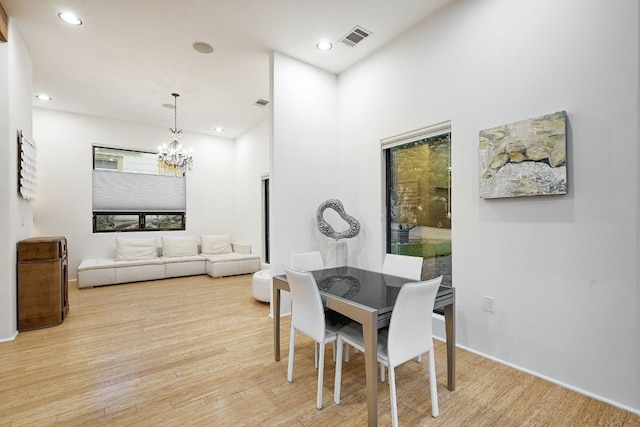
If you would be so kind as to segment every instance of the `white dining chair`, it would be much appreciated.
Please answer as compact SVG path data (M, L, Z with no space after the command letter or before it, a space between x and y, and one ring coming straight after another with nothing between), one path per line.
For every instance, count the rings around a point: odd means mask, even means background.
M439 415L432 329L432 310L442 277L420 282L404 284L399 292L391 317L388 333L378 333L377 361L389 368L389 380L392 420L393 427L398 426L396 383L395 378L395 368L420 354L428 353L430 390L432 407L432 417ZM338 330L337 349L337 358L335 374L334 395L334 402L339 405L342 370L342 344L346 343L364 352L364 340L361 328L348 325Z
M386 254L383 263L382 272L385 274L402 277L418 281L421 281L423 262L423 258L421 257L403 255L393 254ZM384 365L381 365L381 380L385 382L385 370ZM417 362L420 363L422 359L422 355L418 355Z
M292 306L287 378L289 382L293 382L295 341L297 331L304 333L319 344L318 360L318 366L317 408L322 409L322 396L325 344L336 341L336 330L326 325L324 309L316 282L311 273L298 271L284 267L285 272L290 289Z
M382 271L385 274L407 278L418 281L421 280L422 273L423 259L422 257L392 254L386 254L383 264Z
M311 271L320 270L325 268L324 261L320 252L318 251L310 251L312 252L292 253L289 255L290 267L295 270L302 271ZM318 355L319 349L317 343L316 345L315 367L318 368ZM350 352L347 348L345 359L348 362L350 358ZM332 352L333 356L333 360L335 361L336 354L335 345Z
M318 251L310 251L312 252L292 253L289 255L290 267L295 270L307 272L309 271L320 270L324 268L324 261L320 252ZM319 350L318 345L316 342L315 355L314 359L315 361L315 367L318 368L318 352ZM333 353L333 358L335 361L335 347Z
M289 255L290 263L291 268L295 270L302 271L309 271L320 270L324 268L324 262L321 253L318 251L311 251L313 252L296 253L292 253Z

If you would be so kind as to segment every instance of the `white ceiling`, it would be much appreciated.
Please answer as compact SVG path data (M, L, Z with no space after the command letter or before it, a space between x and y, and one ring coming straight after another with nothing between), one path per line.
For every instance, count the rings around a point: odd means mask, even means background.
M162 105L173 104L172 92L178 92L178 127L186 131L213 135L216 126L224 127L223 137L236 138L269 116L269 108L254 106L258 99L269 100L269 51L275 50L328 71L338 74L425 18L451 0L101 0L0 0L25 43L33 61L34 106L169 127L173 127L173 110ZM348 47L338 41L357 25L373 33L355 47ZM68 26L56 16L62 10L74 11L82 20L84 25L78 27ZM214 53L206 55L196 52L192 47L194 42L206 42L214 47ZM329 39L335 47L329 52L319 52L314 45L321 38ZM46 103L34 98L37 93L48 93L54 100Z

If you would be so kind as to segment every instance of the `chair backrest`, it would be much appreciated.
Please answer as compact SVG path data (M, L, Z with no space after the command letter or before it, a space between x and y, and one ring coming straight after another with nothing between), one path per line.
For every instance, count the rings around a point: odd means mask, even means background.
M324 262L321 255L320 251L312 251L314 252L296 253L290 253L290 267L295 270L302 271L309 271L320 270L324 268Z
M323 342L325 335L325 320L324 309L316 282L311 273L294 270L284 267L285 272L290 289L291 297L291 326L306 334L318 342Z
M386 254L383 264L382 273L407 278L418 281L421 280L423 260L423 257L417 257L404 255Z
M400 290L390 320L387 345L387 350L389 362L392 366L396 366L431 350L433 346L432 331L432 312L437 292L442 280L442 276L422 282L404 284Z

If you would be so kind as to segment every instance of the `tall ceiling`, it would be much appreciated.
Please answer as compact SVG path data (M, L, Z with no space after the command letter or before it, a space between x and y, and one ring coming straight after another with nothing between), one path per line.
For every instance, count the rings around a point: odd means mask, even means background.
M22 38L33 61L34 106L173 128L174 117L172 92L178 92L178 127L186 131L236 138L269 116L269 108L254 105L258 99L269 100L269 52L275 50L330 72L338 74L436 11L450 0L64 0L0 0ZM373 33L353 48L338 41L356 26ZM62 11L74 11L84 23L76 28L65 23L56 16ZM195 42L206 42L214 48L213 54L201 54L192 47ZM332 51L322 52L314 47L320 39L328 39L333 45ZM34 98L37 93L48 93L54 100L46 102ZM219 126L225 129L222 134L215 134L214 129Z

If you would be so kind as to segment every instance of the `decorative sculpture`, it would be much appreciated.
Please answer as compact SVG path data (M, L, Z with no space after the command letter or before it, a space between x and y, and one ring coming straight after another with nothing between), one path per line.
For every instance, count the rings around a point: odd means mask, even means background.
M352 238L358 235L360 231L360 224L356 219L345 212L342 202L337 199L329 199L322 203L317 210L317 225L320 232L326 236L338 240L344 238ZM323 214L327 208L330 208L337 212L344 221L349 225L349 229L341 232L336 232L330 224L324 219Z

